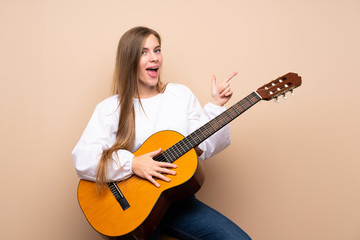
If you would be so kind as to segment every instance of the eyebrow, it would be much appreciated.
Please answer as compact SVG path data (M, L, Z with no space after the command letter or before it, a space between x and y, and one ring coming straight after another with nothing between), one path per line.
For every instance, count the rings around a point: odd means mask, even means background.
M160 48L162 47L159 45L158 45L153 49ZM147 48L143 47L143 50L149 50L149 48Z

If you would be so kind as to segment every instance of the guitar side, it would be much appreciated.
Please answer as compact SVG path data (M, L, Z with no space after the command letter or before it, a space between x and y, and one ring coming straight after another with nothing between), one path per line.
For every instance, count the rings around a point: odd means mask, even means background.
M141 179L134 175L128 179L117 183L117 184L130 206L127 210L123 210L109 189L108 189L101 195L96 191L96 183L84 180L80 180L78 188L78 198L79 204L84 214L92 227L101 234L112 237L119 236L129 239L133 238L140 239L149 236L156 227L165 213L170 204L196 193L200 188L204 180L204 174L194 149L192 149L174 162L178 167L174 169L177 173L175 176L169 175L166 176L171 179L170 183L158 180L161 186L158 188L146 180ZM173 131L161 131L148 138L145 142L133 155L138 156L159 149L166 150L177 142L184 138L181 134Z

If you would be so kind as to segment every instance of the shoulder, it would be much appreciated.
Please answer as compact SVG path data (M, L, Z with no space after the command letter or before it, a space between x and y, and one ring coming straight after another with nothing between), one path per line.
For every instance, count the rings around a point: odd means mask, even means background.
M168 83L166 87L165 93L170 95L182 98L189 98L194 96L193 92L186 86L181 84L173 83Z
M95 109L98 113L109 115L107 114L112 114L118 110L119 106L119 99L118 95L114 95L112 96L107 98L103 100L97 104Z

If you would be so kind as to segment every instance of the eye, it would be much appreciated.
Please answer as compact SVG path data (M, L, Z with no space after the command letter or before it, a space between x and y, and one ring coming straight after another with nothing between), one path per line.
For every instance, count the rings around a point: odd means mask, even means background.
M159 48L155 50L155 53L160 53L161 51L161 49Z
M141 55L145 55L146 53L147 52L143 50L141 53Z

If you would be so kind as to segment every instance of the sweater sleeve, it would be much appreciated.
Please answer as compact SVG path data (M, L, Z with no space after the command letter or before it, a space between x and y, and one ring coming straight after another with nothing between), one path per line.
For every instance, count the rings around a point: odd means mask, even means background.
M103 151L111 147L115 141L118 121L118 115L119 111L116 111L116 103L106 100L96 106L95 110L86 127L81 137L72 152L73 161L79 178L94 181L96 180L97 167ZM113 154L113 160L108 167L108 181L119 181L129 177L132 173L132 164L133 154L126 150L120 150Z
M226 110L225 106L219 106L211 103L207 103L203 109L195 96L195 95L191 94L189 105L189 111L190 133L196 130ZM203 142L199 144L199 148L204 152L198 157L203 160L207 159L211 157L220 152L230 145L230 128L228 124L214 134Z

